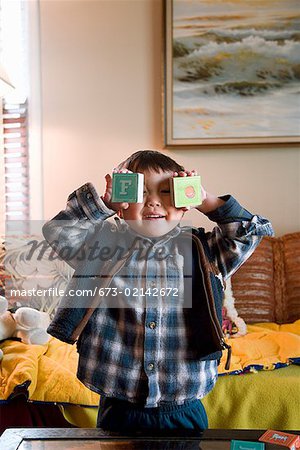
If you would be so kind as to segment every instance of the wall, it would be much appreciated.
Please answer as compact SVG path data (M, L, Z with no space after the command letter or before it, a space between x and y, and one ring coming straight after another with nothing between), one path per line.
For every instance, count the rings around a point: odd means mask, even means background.
M161 125L162 0L77 0L69 1L41 0L40 11L42 86L44 218L48 219L64 207L67 194L86 181L92 181L101 194L104 187L104 175L132 152L142 148L163 149ZM272 221L277 235L300 230L300 154L297 148L257 148L179 150L162 150L188 168L195 168L201 173L206 189L220 195L231 191L250 210L269 217ZM186 215L197 225L208 225L207 220L194 211Z

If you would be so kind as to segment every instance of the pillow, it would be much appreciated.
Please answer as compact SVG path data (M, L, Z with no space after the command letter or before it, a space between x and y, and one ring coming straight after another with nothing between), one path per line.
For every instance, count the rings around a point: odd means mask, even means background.
M29 306L38 310L47 312L52 317L61 297L59 296L58 292L65 289L74 271L68 264L57 258L51 259L52 248L40 237L30 236L26 237L11 238L5 244L6 248L0 257L0 267L4 268L5 278L5 295L9 303L10 308L22 306ZM40 251L42 246L33 252L31 241L35 241L37 246L42 243L44 251Z
M255 251L245 264L233 275L231 280L236 309L247 323L262 322L290 323L300 318L300 233L291 233L278 238L270 237L264 237Z
M275 246L275 261L277 268L279 279L283 280L280 284L281 289L280 296L277 301L277 314L283 323L290 323L300 318L300 233L291 233L286 235L279 239L278 250Z

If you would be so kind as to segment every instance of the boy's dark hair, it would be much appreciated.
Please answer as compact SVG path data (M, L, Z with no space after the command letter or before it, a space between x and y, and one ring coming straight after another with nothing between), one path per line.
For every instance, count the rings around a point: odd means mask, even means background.
M158 151L150 150L142 150L134 153L130 156L117 167L120 168L126 168L131 171L135 172L147 170L152 170L158 172L161 170L166 171L177 172L184 171L184 167L180 165L175 161L171 158L163 154Z

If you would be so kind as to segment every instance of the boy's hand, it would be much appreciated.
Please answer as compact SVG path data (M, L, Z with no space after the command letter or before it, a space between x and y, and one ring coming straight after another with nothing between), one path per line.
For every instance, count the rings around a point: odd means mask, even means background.
M186 171L174 172L173 173L172 177L176 177L197 176L198 174L196 170L189 171L185 170ZM201 194L202 202L206 199L207 195L207 193L201 184ZM191 209L192 208L197 208L201 205L196 205L191 207L189 207L191 206L178 208L185 212Z
M221 199L212 194L211 194L204 190L204 189L201 184L201 189L202 201L201 205L196 206L192 207L195 208L199 211L204 214L206 214L213 211L224 204L224 201ZM183 171L178 173L174 172L173 176L190 176L197 175L197 172L194 170L190 171ZM180 208L184 211L186 211L190 209L191 208Z
M112 195L112 177L108 174L107 173L105 177L106 181L106 187L105 192L102 197L102 199L107 207L112 210L119 211L123 209L127 209L129 207L129 203L125 202L113 202L111 201ZM126 169L113 169L113 173L132 173L130 170Z

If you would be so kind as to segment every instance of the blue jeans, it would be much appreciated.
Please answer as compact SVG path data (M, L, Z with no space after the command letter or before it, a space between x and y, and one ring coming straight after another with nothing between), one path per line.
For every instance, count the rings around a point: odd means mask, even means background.
M187 401L183 404L179 405L172 403L166 403L161 406L153 408L145 408L130 402L102 396L100 401L97 422L97 427L102 429L106 433L128 436L128 435L153 436L201 436L203 430L209 426L205 409L200 399Z

